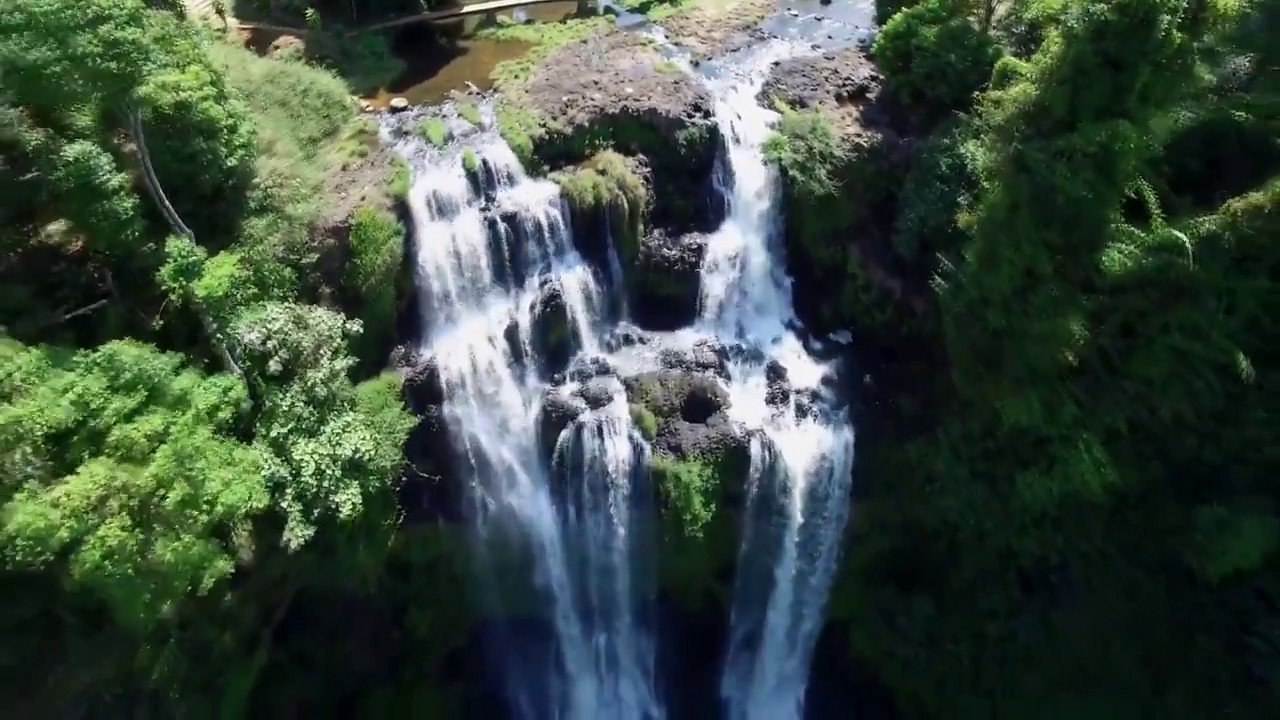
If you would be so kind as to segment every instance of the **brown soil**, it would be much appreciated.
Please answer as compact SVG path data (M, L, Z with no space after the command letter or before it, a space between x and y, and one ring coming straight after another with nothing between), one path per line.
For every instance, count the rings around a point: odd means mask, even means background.
M643 37L627 32L607 32L559 48L540 65L524 88L525 103L551 124L567 128L581 127L604 114L654 115L670 118L707 118L710 111L709 95L697 82L664 59Z

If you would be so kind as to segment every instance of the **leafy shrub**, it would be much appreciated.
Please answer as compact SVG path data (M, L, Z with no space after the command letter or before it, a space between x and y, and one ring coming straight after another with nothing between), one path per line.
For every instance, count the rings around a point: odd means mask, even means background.
M701 458L678 459L659 453L651 458L650 470L667 506L667 512L672 512L679 516L685 534L692 537L700 535L704 526L709 522L715 510L712 496L717 482L715 467Z
M364 333L359 342L359 356L368 357L382 345L393 329L396 307L396 275L403 254L404 228L388 211L366 206L357 209L352 218L349 238L351 261L347 268L347 281L359 296L360 316L364 326Z
M872 47L873 56L884 73L891 89L907 111L917 115L922 124L929 125L951 112L964 111L971 107L973 95L990 80L992 68L1003 52L990 37L976 29L968 19L958 14L954 6L944 0L930 0L895 14L880 31Z

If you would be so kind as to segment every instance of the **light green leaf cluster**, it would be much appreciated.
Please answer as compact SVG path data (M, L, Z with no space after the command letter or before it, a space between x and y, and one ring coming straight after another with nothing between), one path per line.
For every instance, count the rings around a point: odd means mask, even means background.
M90 351L71 352L50 348L27 348L9 341L0 352L0 452L5 470L0 528L7 561L20 567L41 568L64 562L75 585L105 602L122 624L144 626L161 618L166 608L190 592L204 593L231 574L237 558L235 539L247 535L249 520L268 505L257 451L230 436L248 403L242 383L227 375L206 376L183 365L181 358L132 341L116 341Z

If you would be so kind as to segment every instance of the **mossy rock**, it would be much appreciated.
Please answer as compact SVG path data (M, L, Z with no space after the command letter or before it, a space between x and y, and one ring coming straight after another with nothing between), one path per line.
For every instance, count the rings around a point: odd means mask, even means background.
M593 117L589 124L568 128L552 127L532 138L532 154L538 163L550 167L563 167L581 162L607 150L643 158L652 178L652 225L680 230L711 230L720 219L712 202L712 176L721 140L718 126L710 119L671 118L627 112L617 112Z
M716 453L678 457L663 451L654 452L650 465L650 478L661 505L660 585L663 591L691 610L728 606L734 567L740 543L741 502L737 500L749 471L749 455L744 447L727 447Z
M652 203L644 169L640 161L606 149L574 167L554 173L549 177L559 184L570 213L580 252L597 267L607 270L609 261L607 240L611 238L616 252L624 265L629 265L638 253L639 243Z

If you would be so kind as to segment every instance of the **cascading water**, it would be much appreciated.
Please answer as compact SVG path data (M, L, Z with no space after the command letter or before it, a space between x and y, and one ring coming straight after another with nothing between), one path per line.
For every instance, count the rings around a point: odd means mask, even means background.
M439 367L450 434L471 479L471 513L490 594L502 596L503 554L516 547L517 566L533 568L528 604L547 620L554 642L540 654L511 642L502 649L512 710L523 718L656 720L667 715L656 683L651 488L646 486L650 447L632 427L626 395L611 367L653 370L654 356L601 352L609 322L627 311L619 290L623 271L611 246L605 267L592 270L575 251L565 209L555 184L528 178L505 143L493 132L479 132L467 141L479 164L468 172L459 152L441 152L407 136L398 145L413 162L415 179L409 200L415 226L424 351ZM776 177L762 157L762 146L776 115L755 102L771 62L797 53L788 43L772 41L698 70L715 99L715 117L725 139L717 181L727 212L721 227L708 238L701 278L699 317L693 328L648 338L658 348L710 340L729 349L729 419L749 432L751 463L720 694L729 720L788 720L802 716L807 677L845 523L853 457L853 428L825 388L832 369L808 355L798 337L781 244ZM541 407L555 396L576 398L587 407L554 438L539 438ZM644 29L685 71L694 72L656 27Z
M783 720L801 717L809 667L820 626L846 518L853 459L853 432L843 412L820 412L821 402L811 402L830 369L812 359L789 328L797 324L791 304L790 281L783 268L775 174L763 159L762 145L776 116L755 101L771 63L796 52L784 42L775 41L756 48L735 64L713 69L709 82L715 98L716 119L726 139L719 184L727 199L728 216L709 242L702 274L701 328L725 341L732 338L755 352L743 353L730 370L730 417L764 432L753 434L748 497L721 692L729 719ZM792 390L785 399L770 393L770 380L786 377Z
M445 393L445 416L455 447L471 478L472 519L483 559L516 546L530 562L537 608L546 615L556 640L552 658L521 659L521 648L505 648L512 658L509 675L513 711L526 718L661 718L653 677L653 648L643 604L653 594L637 564L631 482L646 463L647 446L633 436L619 385L610 403L579 419L559 440L556 456L565 501L557 503L550 473L537 441L536 420L548 362L562 354L567 332L578 349L590 353L597 345L605 293L575 249L557 185L526 177L508 146L493 133L480 133L472 147L479 164L468 173L460 153L439 153L406 133L397 146L413 162L414 180L408 201L413 218L424 353L437 364ZM483 574L491 579L500 572L490 566Z

